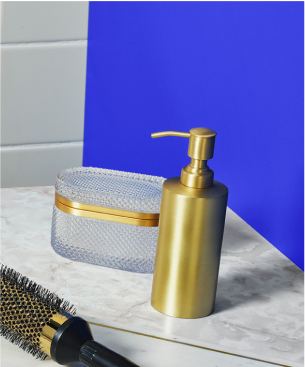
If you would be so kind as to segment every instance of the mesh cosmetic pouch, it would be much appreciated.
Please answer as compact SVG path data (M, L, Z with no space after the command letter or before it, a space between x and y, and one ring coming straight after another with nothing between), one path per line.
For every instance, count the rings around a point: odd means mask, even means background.
M55 185L55 202L53 209L51 244L55 252L62 256L74 260L129 271L143 273L153 273L158 232L158 226L162 188L165 179L161 177L90 167L78 167L64 170L58 174Z

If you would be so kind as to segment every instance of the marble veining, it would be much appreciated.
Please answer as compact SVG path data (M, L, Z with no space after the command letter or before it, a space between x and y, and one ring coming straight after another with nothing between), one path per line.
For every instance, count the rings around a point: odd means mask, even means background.
M56 254L52 249L50 243L52 208L54 200L54 187L34 187L30 188L1 189L2 199L1 261L76 305L79 314L94 322L124 325L125 329L133 329L147 334L160 333L168 338L185 339L190 343L292 366L301 366L304 361L303 314L303 272L232 211L228 209L227 213L215 310L209 317L194 320L178 319L166 316L154 310L150 304L152 275L126 272L68 260Z

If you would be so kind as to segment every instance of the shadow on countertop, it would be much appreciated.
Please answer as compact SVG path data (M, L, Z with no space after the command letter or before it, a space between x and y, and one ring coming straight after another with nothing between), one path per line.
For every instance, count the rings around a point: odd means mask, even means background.
M259 304L265 304L274 298L275 294L286 293L284 297L288 297L293 293L303 294L303 283L304 275L303 271L299 268L253 229L245 223L242 227L238 222L234 220L226 221L221 259L214 314L243 305L255 302L259 308Z

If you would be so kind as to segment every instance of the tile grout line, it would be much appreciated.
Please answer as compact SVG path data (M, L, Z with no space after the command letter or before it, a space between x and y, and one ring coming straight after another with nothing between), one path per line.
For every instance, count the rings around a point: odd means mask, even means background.
M154 335L146 334L129 330L125 329L118 328L106 325L96 323L92 322L87 322L90 324L98 326L112 329L125 332L156 339L165 341L179 344L207 350L215 352L234 356L238 357L252 360L266 363L277 366L286 367L292 367L290 366L281 364L251 357L247 357L242 355L226 352L215 349L210 348L187 343L185 342L178 341L155 336Z
M87 45L87 39L83 39L85 40L72 40L52 41L48 41L28 42L24 42L8 43L4 43L0 44L0 48L2 49L9 48L28 47L47 46L57 46L64 45L62 46L73 45Z
M70 146L75 146L83 144L83 140L78 140L80 141L68 141L64 142L48 143L37 143L8 145L6 145L0 146L0 150L3 151L15 150L22 149L42 148L49 147L60 147L69 145Z

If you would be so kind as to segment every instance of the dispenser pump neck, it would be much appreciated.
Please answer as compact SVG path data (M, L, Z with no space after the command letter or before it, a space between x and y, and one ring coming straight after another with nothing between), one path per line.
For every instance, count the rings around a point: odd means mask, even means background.
M214 173L207 165L207 160L213 158L214 149L216 132L206 128L192 128L189 133L185 132L169 131L155 133L151 135L154 138L168 136L188 137L189 139L188 155L191 159L190 164L182 169L180 181L183 185L194 188L210 188L213 184Z

